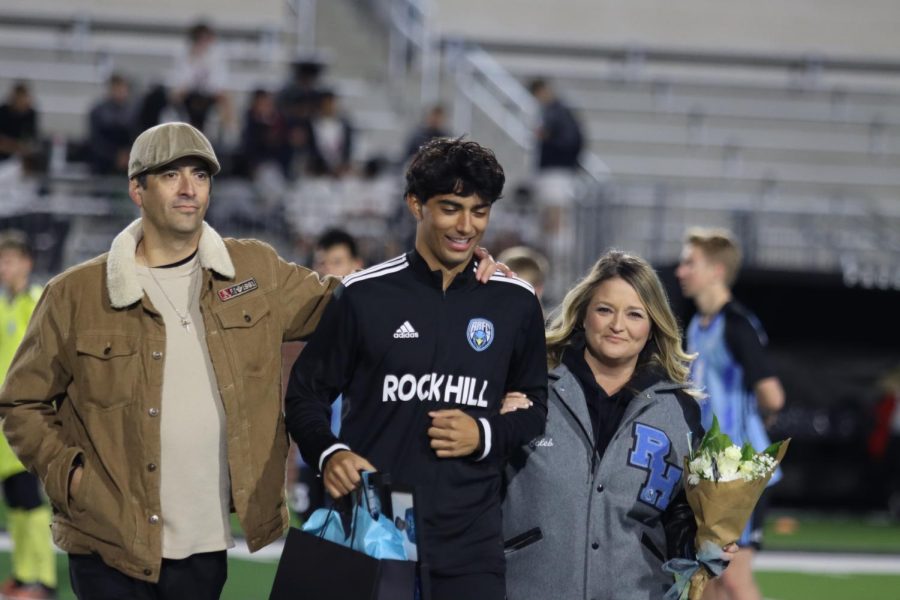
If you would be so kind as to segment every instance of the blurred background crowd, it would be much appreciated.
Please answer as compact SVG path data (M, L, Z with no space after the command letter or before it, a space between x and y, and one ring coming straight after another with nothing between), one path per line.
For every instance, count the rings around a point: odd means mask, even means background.
M320 237L335 226L352 238L352 265L377 263L410 247L413 227L401 198L403 167L421 143L433 137L464 134L494 149L508 174L504 198L495 208L486 244L495 256L510 247L525 271L537 265L547 311L602 252L611 246L639 254L652 262L667 284L675 312L687 323L694 306L682 297L674 275L685 231L691 226L726 227L737 234L745 261L734 294L761 317L788 403L771 427L772 439L794 438L783 481L774 489L772 527L789 537L813 515L811 522L850 520L864 531L855 549L900 552L900 405L900 347L895 317L900 295L900 5L886 0L729 3L703 0L619 2L563 0L554 3L508 0L255 0L164 0L141 4L99 0L0 0L0 228L24 231L33 247L37 282L108 249L111 238L138 213L126 194L127 153L136 134L150 126L173 119L193 123L211 138L224 168L214 184L209 220L223 235L257 237L270 243L286 258L327 270ZM896 537L895 545L867 546L865 535ZM839 543L819 547L813 535L812 549L849 549Z

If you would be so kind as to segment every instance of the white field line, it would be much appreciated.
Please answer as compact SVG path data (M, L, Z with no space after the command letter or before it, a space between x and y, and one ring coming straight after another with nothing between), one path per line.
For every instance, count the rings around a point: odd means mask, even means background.
M754 570L772 572L794 572L837 575L850 574L889 574L900 575L900 555L868 554L806 553L763 551L754 558Z
M256 552L251 554L244 539L240 538L235 540L235 547L228 551L230 557L246 560L277 562L281 555L283 546L283 541L279 540ZM0 532L0 552L9 552L11 549L11 542L8 533L4 532ZM55 553L64 553L58 548L54 547Z

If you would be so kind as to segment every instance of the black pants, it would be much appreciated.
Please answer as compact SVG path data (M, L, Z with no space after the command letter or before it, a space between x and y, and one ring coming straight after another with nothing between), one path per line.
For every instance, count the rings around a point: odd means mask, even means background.
M432 574L430 578L432 600L502 600L506 599L505 580L503 575L492 573L481 573L447 577L437 576Z
M130 577L104 563L100 557L94 554L87 555L69 554L69 572L73 590L79 600L218 600L227 578L227 563L226 551L195 554L181 560L163 559L159 582L155 584Z

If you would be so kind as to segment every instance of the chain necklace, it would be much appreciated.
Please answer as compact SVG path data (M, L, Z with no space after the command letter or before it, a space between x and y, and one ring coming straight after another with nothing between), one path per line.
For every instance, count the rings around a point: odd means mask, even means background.
M182 314L177 308L163 287L159 282L155 276L153 267L148 267L149 275L165 298L172 309L179 318L182 326L186 331L190 331L190 326L191 322L189 318L196 285L193 280L193 270L190 276L191 278L186 313Z

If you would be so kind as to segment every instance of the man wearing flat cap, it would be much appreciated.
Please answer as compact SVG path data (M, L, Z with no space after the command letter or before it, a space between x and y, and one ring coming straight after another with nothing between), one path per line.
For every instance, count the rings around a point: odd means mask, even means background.
M167 123L144 131L132 145L129 163L129 194L142 216L114 238L109 252L64 272L47 284L0 394L0 414L7 439L25 465L42 480L54 510L52 530L56 544L68 553L72 586L79 599L218 599L226 578L226 549L232 546L229 513L236 512L253 551L281 536L288 523L283 490L288 441L281 413L281 341L305 338L313 331L337 281L282 260L271 247L254 240L223 239L204 221L214 175L221 169L209 141L196 129L184 123Z
M68 553L71 585L80 600L202 600L218 598L226 578L226 549L233 546L228 516L235 511L252 552L280 537L289 523L283 487L288 444L282 408L281 342L307 338L315 328L338 281L282 260L270 246L255 240L222 238L204 221L214 176L221 170L213 148L201 132L186 123L168 123L145 130L133 143L129 160L129 195L142 214L113 240L109 252L68 270L47 283L0 393L0 415L7 440L25 466L41 479L53 508L53 538ZM488 281L498 266L482 250L478 279Z

